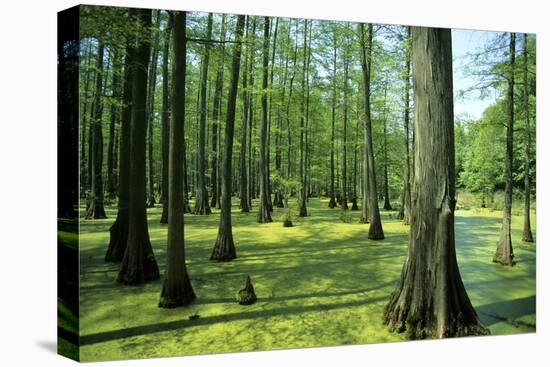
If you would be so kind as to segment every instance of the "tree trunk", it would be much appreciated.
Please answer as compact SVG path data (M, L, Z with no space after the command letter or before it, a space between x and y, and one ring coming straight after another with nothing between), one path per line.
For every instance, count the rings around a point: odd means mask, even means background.
M90 124L91 128L90 135L91 150L90 154L91 160L91 197L86 215L86 219L101 219L106 218L104 207L104 193L102 167L103 167L103 146L102 123L102 115L103 107L101 103L101 96L103 89L103 76L104 52L105 48L104 43L100 40L98 46L98 52L96 66L97 70L92 113Z
M149 74L147 105L148 137L148 163L149 171L148 178L149 186L148 195L149 193L147 206L151 208L156 204L154 184L154 104L156 87L158 55L159 51L160 29L160 11L157 10L156 23L153 28L157 31L154 41Z
M187 271L185 257L183 189L183 147L181 142L184 138L185 103L174 103L170 129L169 158L169 181L168 197L169 206L166 273L158 307L173 308L189 304L196 298ZM175 12L173 21L174 35L173 39L174 57L172 95L173 93L173 101L185 101L186 43L186 12Z
M129 207L128 241L117 279L118 282L131 285L139 285L151 280L159 279L159 272L149 237L146 208L146 153L145 149L146 145L147 119L146 111L147 97L147 73L150 56L150 46L145 37L149 35L143 34L138 40L135 55L134 62L131 66L133 79L132 84L132 113L130 134ZM136 12L137 17L146 29L151 26L151 9L131 9L130 12Z
M393 210L391 206L389 195L388 169L388 164L387 141L387 116L386 112L387 94L387 87L385 84L384 89L384 96L383 119L383 123L384 145L383 149L384 159L384 207L383 205L384 210Z
M128 237L129 214L130 156L130 137L132 106L132 96L133 68L135 52L132 42L128 42L126 49L126 54L124 64L124 81L122 95L122 103L120 135L120 144L118 182L118 209L116 219L110 229L110 239L108 249L105 256L105 261L110 262L120 262L124 255L126 249ZM135 17L135 12L129 12L131 17Z
M89 104L88 97L90 90L90 82L93 82L93 72L90 68L90 64L92 43L90 42L84 54L87 61L83 64L87 66L86 72L86 76L84 84L84 91L81 100L82 103L81 110L82 125L81 129L80 152L80 182L82 193L88 188L88 171L86 149L87 134L86 133L87 126L88 108Z
M480 322L463 285L456 258L454 232L455 185L453 101L451 31L447 29L412 27L412 54L415 120L418 135L416 143L417 173L414 182L413 201L408 252L402 271L400 281L385 309L384 317L391 330L405 332L412 339L453 337L471 335L486 335L490 333Z
M250 43L250 61L248 65L249 86L248 97L248 163L246 171L247 187L247 191L248 207L250 211L252 208L252 200L255 196L255 191L253 169L253 155L255 152L252 148L252 143L253 121L255 126L253 101L254 97L253 89L254 81L254 68L255 60L254 56L255 50L254 46L256 37L256 18L253 16L252 35Z
M217 238L211 256L211 260L230 260L236 258L236 252L233 239L231 217L232 173L232 158L236 103L238 88L240 65L242 42L245 16L239 14L236 28L234 50L233 52L230 85L226 116L225 142L222 169L222 187L221 210L219 228Z
M248 169L246 153L247 153L248 125L249 109L249 105L252 92L247 90L248 88L248 79L249 65L251 65L253 56L252 55L253 51L252 44L246 46L245 65L243 76L243 119L241 139L241 147L239 160L240 170L240 208L242 212L250 212L250 202L248 178ZM246 21L246 34L245 39L249 39L249 24L250 17L247 16ZM252 34L255 34L256 23L254 22L252 29Z
M210 43L212 36L213 13L209 13L207 23L207 35L202 62L202 68L200 84L200 114L199 129L198 152L198 162L197 179L195 205L193 212L194 214L205 215L211 214L206 186L206 179L205 175L206 167L206 137L207 97L207 86L210 48Z
M500 239L492 262L499 263L503 265L514 265L514 258L511 235L511 220L512 198L512 192L513 180L512 176L513 162L513 145L514 111L514 78L515 56L515 33L510 33L509 58L510 74L508 78L507 103L508 124L507 124L506 147L505 176L505 186L503 216L503 220Z
M343 121L342 144L342 168L341 205L341 209L346 210L348 209L347 194L347 136L348 114L348 74L349 64L346 53L344 55L344 72L343 99L344 97L343 106ZM343 51L346 52L347 50Z
M162 131L162 172L161 195L161 199L163 207L160 223L167 224L168 222L168 208L169 202L168 198L169 162L170 119L169 94L169 61L170 39L172 28L172 17L170 14L165 33L163 49L162 79L163 77L162 102L162 115L161 119Z
M226 15L223 13L221 26L220 39L221 43L219 52L220 54L220 59L217 70L214 97L211 143L213 150L211 157L211 193L212 191L210 206L212 207L220 208L220 180L219 169L220 127L222 103L224 69L225 65L225 25Z
M262 85L261 106L262 112L261 125L260 148L260 201L258 209L257 221L260 223L272 222L270 207L268 180L269 172L268 155L269 153L267 143L268 145L268 99L267 95L268 81L269 53L270 32L269 17L264 17L264 34L263 57L263 70Z
M108 143L107 166L107 193L110 197L114 197L116 194L116 175L114 170L115 154L115 143L116 139L115 132L118 121L120 119L119 108L116 101L120 98L120 86L119 77L121 72L121 68L119 56L115 49L113 53L113 64L112 87L112 101L110 111L109 139Z
M522 240L526 242L534 242L534 241L531 229L530 216L530 202L531 196L530 181L530 177L529 173L530 169L530 160L531 137L529 111L528 74L527 49L527 34L523 33L523 51L524 71L523 90L525 122L526 139L525 144L524 182L525 196L523 231Z
M371 61L372 47L372 39L373 35L372 24L368 24L368 35L366 41L365 38L364 26L361 22L359 26L362 52L362 65L364 86L365 108L365 124L364 128L365 144L365 151L368 175L368 188L371 220L369 229L368 238L374 240L379 240L384 239L384 234L381 222L378 203L378 199L373 150L370 105L370 78L372 59Z
M407 46L405 66L405 92L404 123L403 121L404 131L405 159L403 179L404 186L403 188L402 203L398 218L402 220L405 225L409 225L410 221L411 200L410 177L410 161L409 138L409 128L410 106L409 99L410 101L410 44L410 26L407 29Z
M308 61L308 45L307 41L308 23L307 18L304 22L303 60L302 79L301 113L300 122L300 172L301 186L299 206L299 217L307 217L307 184L306 171L307 163L306 159L307 151L307 143L304 138L307 138L306 109L306 90Z
M329 195L330 197L328 205L329 208L335 208L337 205L336 201L335 188L335 163L334 159L335 129L336 107L336 88L337 56L337 52L338 42L335 29L333 29L333 57L332 90L331 120L331 128L330 163L330 188Z

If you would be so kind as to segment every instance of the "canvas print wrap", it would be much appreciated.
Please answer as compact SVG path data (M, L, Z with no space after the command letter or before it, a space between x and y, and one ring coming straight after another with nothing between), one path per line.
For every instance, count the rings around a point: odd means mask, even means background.
M536 332L536 150L536 38L534 34L464 30L337 21L82 5L58 13L58 352L79 361L89 361L311 347Z

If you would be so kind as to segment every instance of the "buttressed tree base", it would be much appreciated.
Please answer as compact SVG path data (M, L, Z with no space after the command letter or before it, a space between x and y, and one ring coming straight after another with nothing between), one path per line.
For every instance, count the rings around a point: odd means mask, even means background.
M528 34L305 19L82 5L58 13L58 353L78 362L373 343L410 340L531 333L536 332L536 35Z

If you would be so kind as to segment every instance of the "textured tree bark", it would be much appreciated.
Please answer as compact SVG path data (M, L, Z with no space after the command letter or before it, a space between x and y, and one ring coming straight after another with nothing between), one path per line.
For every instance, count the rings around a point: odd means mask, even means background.
M405 67L405 72L404 76L405 80L405 89L404 98L405 102L404 111L404 134L405 156L405 161L403 179L404 185L403 189L402 202L398 218L402 220L405 225L409 225L410 221L411 200L410 177L410 161L409 138L409 129L410 107L409 101L410 99L410 44L410 27L407 28L407 45Z
M120 262L124 255L126 249L128 237L129 213L129 207L130 141L131 118L132 104L132 93L133 71L131 65L134 65L135 50L132 46L132 42L128 42L124 64L124 82L123 87L120 135L119 172L118 179L118 209L116 219L110 229L110 239L108 248L105 257L105 261L110 262ZM131 17L136 17L135 12L129 11Z
M220 54L220 61L217 68L213 106L213 115L211 141L213 151L211 155L211 192L212 192L210 204L211 208L220 208L220 175L219 162L220 140L220 127L222 103L223 81L225 62L225 24L226 16L224 13L222 16L220 39L221 43L219 52Z
M365 107L365 122L364 129L366 150L365 151L368 175L368 187L370 210L369 210L371 217L368 238L374 240L380 240L384 239L384 235L379 210L377 189L374 160L374 155L372 141L371 112L370 114L370 77L371 69L372 39L373 35L372 24L368 24L368 35L366 40L365 38L364 25L361 23L359 27L362 52L362 65L364 85Z
M100 40L98 46L98 52L96 64L97 71L91 120L90 122L91 130L90 141L92 149L90 153L91 161L90 168L91 166L91 197L85 219L101 219L106 218L104 207L104 192L102 168L103 164L103 150L102 115L103 108L101 102L101 96L103 89L103 75L104 53L105 47L104 42Z
M504 265L514 265L514 256L511 235L511 219L513 179L512 177L513 161L513 139L514 117L514 78L515 56L515 33L510 33L509 56L510 75L508 77L507 102L507 113L508 117L506 141L505 181L505 186L503 215L503 219L500 239L495 254L492 261Z
M247 90L248 88L248 77L249 67L251 67L253 48L252 44L246 46L245 62L245 66L243 74L243 119L241 139L241 147L239 159L240 171L240 208L242 212L250 212L250 200L248 178L248 169L246 153L247 153L248 126L249 108L250 100L252 92ZM245 39L249 39L249 18L247 15L246 20L246 32ZM255 27L256 25L255 21L252 30L252 34L255 34Z
M529 98L528 67L527 43L528 36L525 32L523 35L523 75L523 97L525 120L526 127L525 128L526 133L525 150L524 177L524 186L525 193L524 214L523 231L522 240L526 242L534 242L533 236L531 231L530 214L531 185L530 182L530 163L531 137L529 111Z
M272 222L270 207L270 198L268 179L269 173L268 154L268 99L267 95L268 81L269 53L270 32L269 17L264 17L264 33L263 56L263 67L261 105L262 115L261 121L260 152L260 201L258 209L257 220L260 223Z
M169 166L168 200L169 204L168 222L167 259L165 277L158 306L165 308L173 308L191 303L196 297L187 272L185 257L183 189L183 147L181 143L184 138L185 103L174 103L172 108L173 112L170 125ZM174 57L172 93L174 101L185 101L186 41L186 12L175 12L173 20L173 27L174 35L173 39Z
M236 258L236 252L232 232L231 214L232 174L233 144L235 117L236 103L238 88L240 65L242 42L245 16L239 14L236 28L234 49L232 58L231 75L226 117L225 142L222 169L222 186L221 209L220 220L217 238L211 256L211 260L230 260Z
M121 283L131 285L138 285L159 278L159 272L149 237L146 208L146 144L147 120L146 110L147 96L147 81L148 65L150 57L150 46L146 39L147 34L143 34L138 40L134 58L135 62L131 65L133 78L132 87L132 113L130 134L129 209L128 242L117 279ZM145 9L136 9L136 16L146 29L151 26L151 10Z
M199 130L197 179L195 205L193 212L194 214L205 215L211 214L211 210L209 205L205 174L206 168L206 125L207 109L206 105L207 99L207 87L209 63L210 43L212 36L213 14L209 12L207 23L207 35L202 62L202 68L200 86L200 113Z
M169 145L170 135L169 128L170 122L169 91L169 61L170 39L172 28L172 17L170 14L165 32L163 50L162 76L163 80L162 93L162 115L161 119L162 131L162 172L161 195L161 200L163 207L160 223L167 224L168 222L168 207L169 203L168 198L168 188Z
M458 267L455 250L454 226L455 192L454 132L451 31L447 29L412 27L412 55L415 119L416 129L418 133L415 152L417 165L417 174L414 181L413 201L408 251L398 285L386 307L384 317L391 330L405 332L412 339L453 337L471 335L486 335L490 332L481 324L465 290Z

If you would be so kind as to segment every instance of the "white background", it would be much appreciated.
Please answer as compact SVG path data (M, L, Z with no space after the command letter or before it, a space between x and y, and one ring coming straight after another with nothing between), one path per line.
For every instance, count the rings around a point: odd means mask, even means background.
M0 366L66 366L74 363L55 354L56 324L56 11L78 4L73 1L56 0L40 1L9 0L2 3L0 26L0 163ZM548 271L546 267L549 263L548 238L548 160L550 144L545 144L549 131L546 121L549 116L549 12L540 0L505 1L499 0L422 1L418 0L307 1L293 0L206 0L118 1L92 1L96 4L133 6L298 17L497 30L537 33L538 68L537 73L537 196L537 333L528 335L382 344L371 345L156 359L104 363L109 366L249 366L316 365L325 366L370 365L479 366L536 366L548 363L550 345Z

